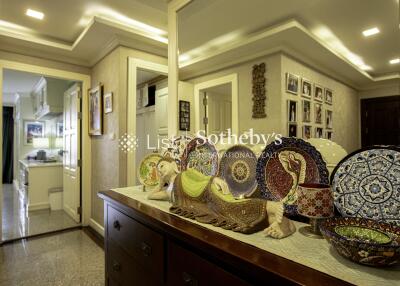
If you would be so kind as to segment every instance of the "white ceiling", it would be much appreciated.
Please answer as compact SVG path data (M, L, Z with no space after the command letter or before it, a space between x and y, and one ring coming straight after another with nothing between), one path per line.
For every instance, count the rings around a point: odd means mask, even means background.
M40 79L41 75L30 73L6 69L3 73L3 93L11 94L20 93L30 93L35 85Z
M237 0L195 0L181 10L178 15L179 43L179 50L181 55L196 57L196 52L201 53L213 52L233 42L237 42L245 39L247 35L273 26L291 19L296 20L315 36L331 48L344 56L348 56L355 62L371 66L372 70L367 72L372 76L382 76L400 72L400 65L390 65L389 60L400 56L399 1L395 0L290 0L253 0L249 1ZM380 34L367 38L363 38L362 31L375 26L381 30Z
M162 74L150 71L144 70L139 69L137 73L137 85L147 82L161 75Z
M217 85L200 91L205 92L214 93L224 95L231 95L232 92L232 88L231 83L227 83L225 84Z

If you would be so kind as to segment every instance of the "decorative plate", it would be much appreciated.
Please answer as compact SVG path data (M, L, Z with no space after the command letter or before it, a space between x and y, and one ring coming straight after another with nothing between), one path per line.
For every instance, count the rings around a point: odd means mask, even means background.
M324 237L337 251L341 255L346 258L358 263L377 267L394 265L400 262L400 227L393 225L379 222L374 220L352 217L337 217L324 220L320 226L321 233Z
M297 194L296 190L299 183L313 183L328 184L328 180L329 174L325 163L320 153L310 144L301 139L292 137L283 137L280 145L278 140L266 146L258 159L257 166L257 182L262 194L267 200L278 201L284 201L286 214L297 215L297 205L296 207Z
M162 157L161 155L154 153L155 154L150 154L145 157L141 162L139 166L138 172L138 176L139 182L143 185L151 187L156 186L158 185L159 181L159 179L157 171L157 165L160 160Z
M257 158L253 151L249 148L241 145L237 145L232 147L231 147L225 151L221 159L219 169L219 176L223 178L227 183L234 197L248 197L255 191L257 186L256 175Z
M213 176L217 175L218 169L218 154L216 149L213 144L208 141L208 139L201 137L196 137L190 141L187 145L181 160L181 170L185 170L188 168L193 168L197 170L203 174L209 176Z
M375 146L354 152L343 159L334 170L331 177L334 196L334 202L336 207L341 214L346 217L359 217L377 220L395 224L400 226L400 148L385 146Z
M173 137L169 140L169 144L168 148L163 151L162 154L163 157L169 157L173 159L174 159L177 164L179 171L181 167L181 159L184 153L185 149L187 145L194 137L190 135L179 135L181 136Z

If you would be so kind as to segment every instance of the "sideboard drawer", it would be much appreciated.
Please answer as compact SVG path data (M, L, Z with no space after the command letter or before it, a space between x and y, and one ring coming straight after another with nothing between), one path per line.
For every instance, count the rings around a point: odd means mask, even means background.
M148 286L156 286L163 285L163 277L157 273L153 273L150 271L144 269L142 265L141 265L129 255L119 246L113 241L108 241L108 255L107 260L108 276L108 286L116 285L127 286L135 285Z
M107 225L108 223L108 239L113 241L126 251L135 261L145 269L157 274L162 278L164 275L164 240L163 236L122 213L112 207L108 206Z
M246 286L251 285L214 264L183 248L174 243L170 242L168 244L167 285L174 286L194 286L225 285Z

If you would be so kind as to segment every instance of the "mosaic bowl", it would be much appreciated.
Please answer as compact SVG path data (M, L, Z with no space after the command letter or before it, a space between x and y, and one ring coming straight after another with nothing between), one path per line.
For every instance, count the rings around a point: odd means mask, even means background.
M320 229L323 236L337 251L342 256L355 262L366 265L378 267L394 265L400 262L400 227L389 224L383 223L368 219L349 217L337 217L327 219L321 224Z

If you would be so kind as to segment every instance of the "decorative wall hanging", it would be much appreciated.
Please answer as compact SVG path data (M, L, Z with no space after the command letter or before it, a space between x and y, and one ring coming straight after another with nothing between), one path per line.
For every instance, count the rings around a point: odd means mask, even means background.
M358 263L377 267L394 265L400 262L400 245L399 241L400 233L400 228L393 225L378 222L374 220L357 218L342 217L328 218L321 224L320 229L325 238L337 251L341 255L346 258Z
M334 170L331 177L334 195L335 205L338 210L343 216L349 217L359 217L377 220L395 224L400 227L400 148L380 146L358 150L352 153L343 159Z
M288 137L297 137L297 124L295 123L289 123L288 126Z
M302 81L302 96L304 97L311 98L312 96L312 85L310 81L306 79L303 78Z
M330 106L333 102L333 91L327 88L325 90L325 103L330 104Z
M156 153L152 154L150 154L145 157L141 162L138 169L137 174L139 181L143 186L148 187L154 187L158 185L159 183L159 177L157 171L157 166L158 162L162 159L162 156Z
M253 233L264 229L264 235L276 238L283 238L295 232L295 227L291 221L283 216L283 204L279 202L272 202L261 199L235 199L226 187L226 183L217 177L206 176L193 169L189 169L180 174L176 177L172 194L172 199L173 203L170 209L171 212L184 217L194 219L202 223L207 223L219 227L243 233Z
M299 91L299 77L296 75L290 73L286 73L286 92L292 93L297 95Z
M315 129L315 138L323 138L323 128L317 127Z
M89 135L102 135L103 131L103 87L100 83L99 85L89 91Z
M265 77L266 67L265 63L261 63L261 64L253 66L252 73L252 89L253 99L252 118L265 118L266 116L265 110L266 100L266 91L265 84L266 86L266 81Z
M43 121L24 121L24 145L32 145L33 143L33 138L43 138L45 135L45 122Z
M286 212L290 214L297 214L297 209L296 205L297 195L296 191L299 183L316 183L327 184L329 174L325 163L320 153L310 144L299 138L287 138L283 137L281 145L274 141L266 147L258 159L257 166L257 177L258 186L262 194L266 199L276 201L281 201L285 204Z
M105 114L110 113L113 111L113 94L114 93L110 92L104 95L104 112Z
M221 159L219 169L219 176L226 181L233 196L237 198L249 197L257 189L256 173L257 157L251 149L245 146L237 145L226 150Z
M302 100L302 118L303 122L311 122L311 102L307 100Z
M205 175L209 176L213 176L217 175L218 171L218 153L214 145L209 142L207 138L196 137L188 143L185 150L181 160L181 170L186 170L189 168L195 169Z
M181 100L179 102L179 130L184 131L189 131L190 129L190 102Z
M331 110L326 110L326 128L328 129L332 129L333 127L333 123L332 119L333 113Z
M333 132L331 131L326 131L325 135L325 139L332 140L333 138Z
M314 87L314 100L322 102L323 100L323 87L322 87L319 85L315 84Z
M303 125L303 130L302 130L303 139L310 139L312 136L312 126L307 125Z
M318 103L316 103L314 104L315 118L315 123L318 124L322 124L322 104Z
M294 123L297 122L297 101L289 100L288 99L287 108L287 118L288 122Z
M188 143L195 137L191 135L179 135L181 136L174 137L169 140L169 144L168 148L163 151L162 154L163 157L167 157L171 158L175 161L177 165L179 171L181 168L181 159L183 155Z

